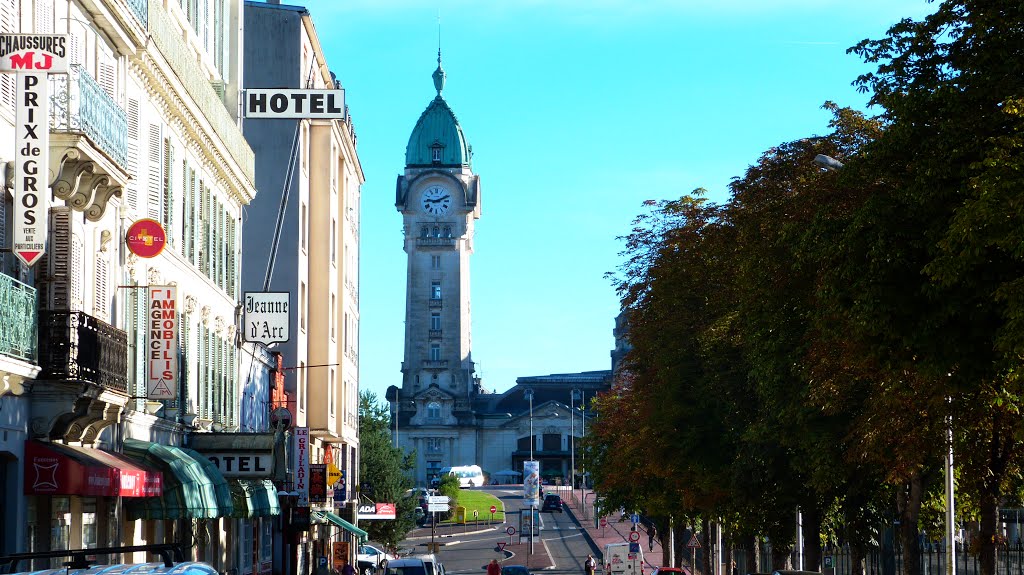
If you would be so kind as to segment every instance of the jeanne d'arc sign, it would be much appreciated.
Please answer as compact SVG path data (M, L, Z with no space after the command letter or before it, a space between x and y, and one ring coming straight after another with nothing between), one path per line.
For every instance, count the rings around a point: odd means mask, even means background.
M29 267L45 254L48 230L48 175L49 157L48 90L47 74L68 72L67 52L68 36L48 34L0 34L0 72L16 73L16 112L13 239L12 252Z

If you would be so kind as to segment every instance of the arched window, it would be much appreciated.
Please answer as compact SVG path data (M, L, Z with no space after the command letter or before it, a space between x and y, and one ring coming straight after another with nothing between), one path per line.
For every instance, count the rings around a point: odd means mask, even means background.
M421 238L425 238L428 237L429 231L427 226L423 226L421 229Z
M441 237L440 234L440 229L438 226L434 226L433 229L433 236L436 237Z
M440 409L440 403L436 402L430 402L427 407L427 418L433 420L439 420L441 416Z
M452 228L449 226L445 226L444 231L444 237L448 238L452 238Z

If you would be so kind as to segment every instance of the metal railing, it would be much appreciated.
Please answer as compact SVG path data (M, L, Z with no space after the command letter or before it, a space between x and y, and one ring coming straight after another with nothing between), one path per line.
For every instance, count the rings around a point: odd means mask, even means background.
M99 148L123 168L127 169L127 114L116 102L82 66L73 64L67 74L49 74L50 90L50 125L52 131L75 132L82 132Z
M37 293L36 289L16 280L8 275L0 274L0 326L0 354L28 361L35 361L37 348L37 314L36 307Z
M125 0L133 13L145 29L148 25L148 14L149 16L148 0Z
M416 242L417 246L424 247L443 247L454 246L456 242L456 238L452 237L438 237L428 236L426 237L417 237Z
M423 360L423 368L430 369L442 369L447 368L448 364L448 360Z
M194 101L223 143L232 157L250 182L254 182L254 153L243 136L241 131L211 84L208 75L202 71L197 61L195 52L191 50L181 36L180 30L173 24L169 16L165 13L160 0L149 0L148 19L148 29L157 47L184 86L185 90Z
M127 333L82 312L69 311L44 310L39 312L39 363L41 370L37 380L74 380L91 382L110 390L127 392Z

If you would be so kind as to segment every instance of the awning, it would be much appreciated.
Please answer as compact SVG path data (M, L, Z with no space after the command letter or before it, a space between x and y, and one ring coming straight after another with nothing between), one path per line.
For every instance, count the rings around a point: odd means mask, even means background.
M229 483L234 509L231 517L242 518L247 518L275 516L280 514L280 506L278 501L277 490L272 481L268 480L238 479L231 479Z
M317 522L328 522L342 528L356 536L359 543L368 541L368 533L333 513L328 511L313 511L312 514Z
M230 491L227 482L217 468L205 457L190 449L127 438L124 443L124 453L133 460L162 469L164 473L163 497L144 498L130 502L125 506L129 520L144 519L216 518L232 516L233 506Z
M162 493L162 479L160 471L153 468L135 464L124 456L94 448L75 447L57 443L47 443L28 439L25 443L25 481L24 494L29 495L65 495L143 497L158 496Z

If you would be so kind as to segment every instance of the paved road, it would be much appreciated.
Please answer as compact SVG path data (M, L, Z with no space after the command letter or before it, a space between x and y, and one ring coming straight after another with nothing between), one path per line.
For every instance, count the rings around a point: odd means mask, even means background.
M493 557L504 565L515 564L528 565L532 571L543 571L555 574L583 574L583 560L594 549L571 512L540 512L541 533L531 556L526 538L521 543L517 534L511 538L513 544L500 551L496 549L499 540L507 544L510 539L505 530L510 525L518 529L518 518L515 514L523 507L521 486L489 486L481 488L501 499L508 516L508 523L488 525L486 521L455 527L439 526L434 533L435 541L442 543L438 556L448 572L454 575L481 575L486 565ZM424 552L431 535L430 528L415 530L400 547L407 548L414 547L417 553Z

